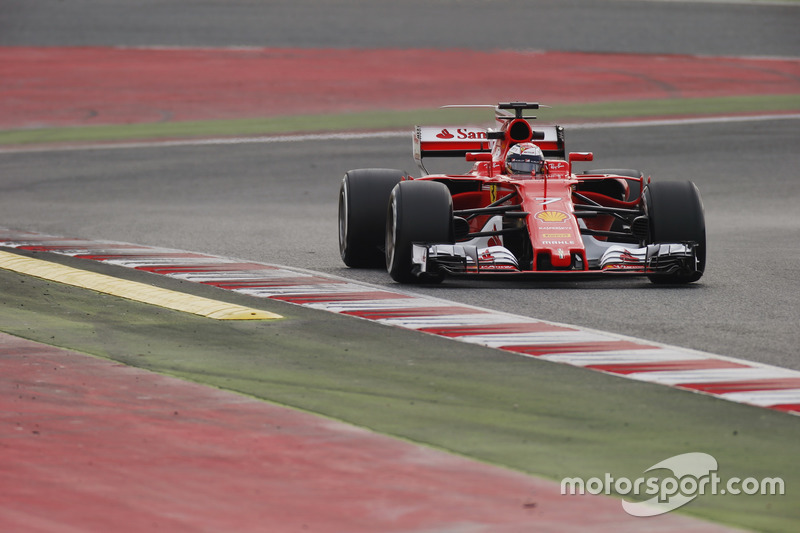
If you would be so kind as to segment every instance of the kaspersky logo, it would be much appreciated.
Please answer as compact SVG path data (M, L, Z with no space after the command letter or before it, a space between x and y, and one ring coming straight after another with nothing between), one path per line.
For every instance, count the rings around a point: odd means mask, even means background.
M578 477L561 479L561 495L604 494L608 495L615 494L623 496L622 507L625 512L635 517L647 517L659 515L675 510L704 495L785 495L784 479L778 477L758 479L750 477L746 478L732 477L723 481L718 474L718 462L713 456L698 451L674 456L659 462L646 469L643 473L651 475L642 476L632 480L625 477L616 478L607 472L603 477L594 477L584 480ZM642 496L652 496L643 500Z

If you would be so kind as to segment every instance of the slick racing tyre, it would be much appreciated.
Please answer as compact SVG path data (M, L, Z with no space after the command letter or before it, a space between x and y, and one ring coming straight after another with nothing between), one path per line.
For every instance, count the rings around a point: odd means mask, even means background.
M392 279L401 283L424 282L440 282L444 276L438 272L427 272L419 275L412 267L412 244L445 244L454 242L452 197L444 184L433 181L405 181L398 184L392 191L386 216L385 235L385 244L386 266Z
M645 209L649 219L650 244L695 242L697 263L695 268L688 271L680 271L673 274L655 274L648 276L652 282L672 284L689 283L699 280L703 275L706 259L706 232L703 205L698 188L690 181L682 182L651 182L644 190L644 199Z
M392 189L408 175L404 171L389 169L360 169L347 171L340 185L338 215L339 247L341 257L346 266L358 268L382 267L384 263L384 230L387 206Z

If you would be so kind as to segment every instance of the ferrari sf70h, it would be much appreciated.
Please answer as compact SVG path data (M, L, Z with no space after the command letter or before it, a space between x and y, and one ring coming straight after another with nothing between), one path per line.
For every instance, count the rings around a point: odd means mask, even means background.
M698 188L690 181L652 181L637 169L598 169L575 173L573 163L593 160L592 152L565 152L564 129L556 125L533 126L527 111L540 108L536 103L511 102L494 105L497 128L455 127L415 127L412 153L423 174L415 178L402 171L390 169L362 169L347 171L340 187L338 221L340 254L348 267L373 267L385 264L391 278L401 283L439 282L446 276L593 275L641 275L655 283L682 284L699 281L705 268L706 237L703 207ZM472 169L462 174L428 174L422 159L453 156L472 163Z

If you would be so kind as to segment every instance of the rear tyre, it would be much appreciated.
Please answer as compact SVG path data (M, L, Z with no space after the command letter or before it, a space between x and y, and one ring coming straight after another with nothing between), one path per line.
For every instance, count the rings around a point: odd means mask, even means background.
M385 250L386 266L391 278L400 283L427 282L439 282L444 278L441 272L428 272L421 275L412 269L412 247L413 243L426 244L445 244L454 242L453 215L452 197L444 184L433 181L405 181L398 184L392 191L386 216L385 233Z
M649 184L644 191L644 202L649 221L651 244L692 242L696 243L697 264L695 269L671 274L655 274L648 276L652 282L662 284L681 284L695 282L703 276L706 260L706 235L703 204L697 187L690 181L683 182L658 182Z
M384 262L383 246L384 242L384 230L387 206L390 194L395 185L407 177L404 171L390 169L360 169L347 171L340 186L338 215L339 247L341 258L347 266L357 268L383 267Z

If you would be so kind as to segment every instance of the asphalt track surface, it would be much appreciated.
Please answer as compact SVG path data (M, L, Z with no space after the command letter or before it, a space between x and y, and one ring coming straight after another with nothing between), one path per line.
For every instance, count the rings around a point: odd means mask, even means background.
M786 120L568 130L568 149L595 151L594 168L639 168L656 180L691 179L701 190L706 210L709 251L707 273L699 283L684 287L659 288L642 279L527 281L448 280L440 286L412 287L413 291L451 300L538 318L609 331L689 348L797 369L797 294L800 254L794 245L800 236L796 210L800 186L795 178L800 156L793 148L798 119ZM49 233L163 246L310 269L391 288L398 286L381 270L350 270L341 263L337 249L336 200L340 177L351 168L384 166L416 172L407 137L317 141L4 154L1 166L4 178L0 197L5 225Z
M248 46L271 47L532 49L592 52L621 52L720 55L796 56L800 47L800 35L796 30L800 15L797 4L774 2L761 5L741 2L600 0L539 0L531 3L514 0L408 0L401 2L361 0L273 0L266 2L247 0L184 0L180 2L107 0L67 2L60 0L5 0L0 7L0 45L57 46Z

